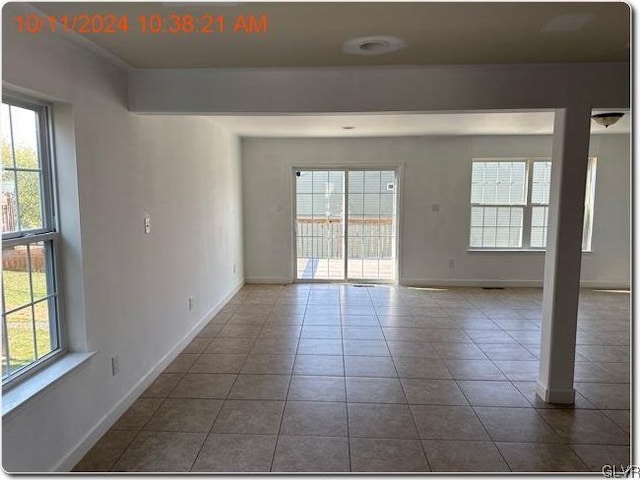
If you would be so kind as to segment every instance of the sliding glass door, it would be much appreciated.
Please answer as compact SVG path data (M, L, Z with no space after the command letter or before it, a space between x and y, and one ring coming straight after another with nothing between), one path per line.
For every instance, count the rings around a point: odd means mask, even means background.
M397 219L396 172L392 170L309 170L295 170L296 202L295 218L296 246L296 279L307 281L341 281L345 280L391 282L395 281L396 271Z
M366 170L366 171L348 171L348 245L347 252L348 278L355 280L368 280L393 281L395 277L396 227L396 186L395 171Z
M308 170L296 172L296 216L297 278L305 280L343 280L345 276L344 251L345 189L345 171L330 171Z

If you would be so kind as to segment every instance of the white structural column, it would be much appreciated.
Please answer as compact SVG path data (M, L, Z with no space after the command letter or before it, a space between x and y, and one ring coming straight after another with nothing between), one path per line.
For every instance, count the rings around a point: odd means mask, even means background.
M544 402L574 404L574 363L582 248L584 204L590 134L591 109L584 106L556 110L555 114L547 243L545 261L542 319L542 333L539 376L536 391L538 395Z

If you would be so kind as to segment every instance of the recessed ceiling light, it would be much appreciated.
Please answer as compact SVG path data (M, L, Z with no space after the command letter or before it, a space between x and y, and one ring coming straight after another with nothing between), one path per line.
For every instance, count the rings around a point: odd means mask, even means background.
M406 46L404 40L398 37L390 36L383 36L373 36L353 38L344 42L342 49L344 53L360 55L381 55L398 50Z

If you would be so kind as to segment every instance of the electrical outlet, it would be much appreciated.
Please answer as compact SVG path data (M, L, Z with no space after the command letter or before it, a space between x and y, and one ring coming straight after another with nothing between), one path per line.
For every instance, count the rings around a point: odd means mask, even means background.
M453 258L449 258L448 261L448 267L452 269L455 268L455 259Z
M117 356L115 356L111 358L112 374L114 376L118 374L119 372L119 356L115 355Z
M150 234L151 232L151 228L150 217L149 215L145 215L144 218L144 228L145 234Z
M195 301L193 296L189 296L188 302L189 310L190 311L192 311L194 307Z

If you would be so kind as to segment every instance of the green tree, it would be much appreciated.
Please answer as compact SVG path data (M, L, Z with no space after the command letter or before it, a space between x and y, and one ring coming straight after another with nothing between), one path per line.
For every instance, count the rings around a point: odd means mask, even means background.
M3 191L13 186L12 191L18 192L19 198L20 226L24 229L36 228L42 226L42 216L40 182L40 171L19 171L22 169L39 170L40 166L37 152L33 148L24 146L16 146L15 151L16 170L13 165L13 160L10 143L2 139L2 173Z

